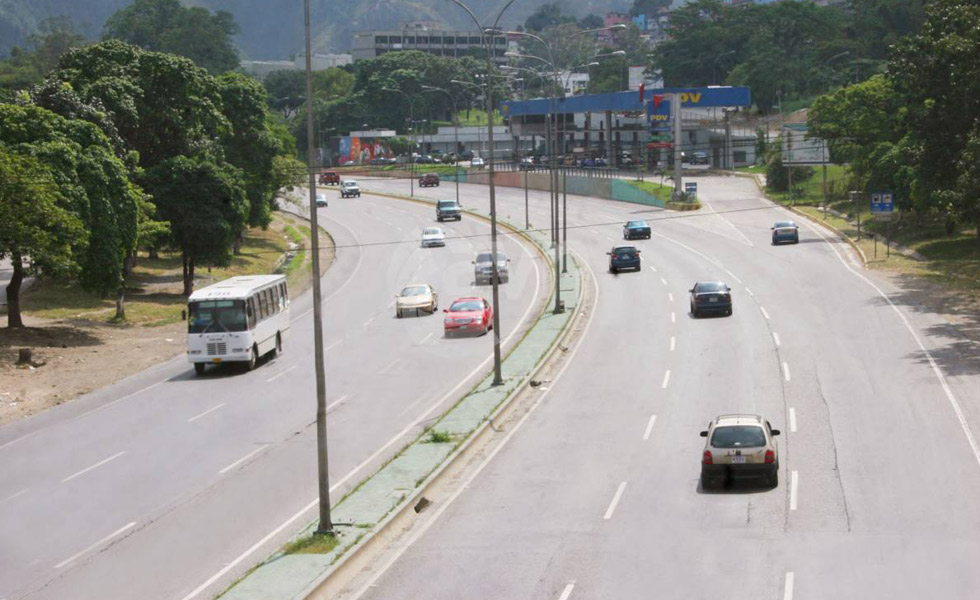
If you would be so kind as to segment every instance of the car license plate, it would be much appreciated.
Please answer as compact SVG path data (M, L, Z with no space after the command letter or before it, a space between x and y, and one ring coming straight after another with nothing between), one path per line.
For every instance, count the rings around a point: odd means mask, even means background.
M718 298L716 297L711 297L710 299L709 297L709 302L717 302L718 300Z
M731 460L732 464L743 464L747 461L745 456L737 455L733 455L732 457L731 455Z
M214 363L221 363L222 361L222 359L220 358L213 358L212 361Z

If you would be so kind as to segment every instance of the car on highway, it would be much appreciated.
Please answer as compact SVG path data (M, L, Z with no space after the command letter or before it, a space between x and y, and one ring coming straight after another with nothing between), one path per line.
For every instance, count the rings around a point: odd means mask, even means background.
M437 216L437 221L441 222L450 219L460 221L462 216L461 206L454 200L437 200L436 206Z
M316 199L315 201L316 207L327 207L328 203L326 195L320 191L316 191Z
M729 315L733 312L731 289L725 282L715 281L702 281L696 283L690 290L690 310L692 316L698 317L705 313L719 312Z
M469 165L474 168L485 168L486 164L484 159L480 157L473 157Z
M477 285L492 283L493 267L492 253L488 251L479 252L473 263L474 267L474 280ZM497 252L497 272L500 284L509 282L509 267L510 259L502 252Z
M781 432L777 429L773 429L768 421L757 415L739 414L720 415L708 424L708 429L699 433L706 439L702 453L700 482L703 490L721 487L726 483L738 479L762 479L771 487L778 486L779 459L776 438Z
M396 297L396 317L401 319L404 315L414 313L417 317L420 311L432 314L438 309L438 294L429 284L409 284L404 287Z
M609 271L614 274L624 269L628 269L641 270L641 265L640 250L631 245L616 245L607 253L609 256Z
M421 243L422 248L433 247L445 247L445 235L443 231L440 227L427 227L423 229Z
M644 220L633 220L626 223L623 228L623 235L624 239L629 240L640 238L643 239L650 239L652 234L650 225Z
M486 299L477 297L463 297L455 300L448 309L444 309L444 332L447 338L459 333L470 333L474 332L483 335L493 328L493 311L491 305Z
M535 165L534 158L529 156L521 159L519 163L519 170L533 170Z
M341 182L340 187L341 196L346 198L355 196L359 198L361 194L359 186L357 182L353 180L345 180Z
M434 186L438 187L440 184L440 179L438 174L434 173L425 173L419 177L418 183L419 187L429 187Z
M775 245L782 242L786 242L799 243L799 227L794 221L781 221L776 223L771 227L772 235L772 244Z
M320 174L319 178L318 183L322 185L335 185L340 183L340 179L339 175L335 172L325 172Z

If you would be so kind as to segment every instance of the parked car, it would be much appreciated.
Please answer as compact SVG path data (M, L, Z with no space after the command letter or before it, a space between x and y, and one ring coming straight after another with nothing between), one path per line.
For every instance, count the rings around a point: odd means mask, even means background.
M462 213L460 205L454 200L437 200L436 208L437 210L437 221L441 222L444 220L450 219L460 221Z
M609 271L615 274L624 269L633 269L637 271L641 270L641 265L640 250L631 245L618 245L613 247L611 251L607 253L609 256Z
M438 187L440 184L440 179L438 174L434 173L425 173L419 177L418 184L421 187L429 187L434 186Z
M315 203L316 207L328 207L328 202L326 196L323 192L317 190L316 194L316 198Z
M493 266L492 253L488 251L479 252L474 262L474 280L477 285L492 283L493 271ZM501 284L509 282L509 267L510 259L502 252L497 252L497 275Z
M360 197L361 193L357 182L353 180L346 180L340 183L340 188L341 196L346 198L349 197Z
M423 229L421 244L422 248L431 247L441 247L445 246L445 235L442 229L438 227L427 227Z
M479 157L475 157L471 159L470 166L474 168L485 168L486 164L483 158Z
M703 152L693 152L690 156L688 161L690 165L709 165L709 159L707 153Z
M698 317L705 313L718 312L731 315L733 311L731 289L726 283L718 281L704 281L696 283L689 291L691 295L690 304L691 316Z
M404 287L396 297L396 317L401 318L406 314L414 313L417 317L420 311L432 314L438 309L438 294L429 284L411 284Z
M519 170L529 170L533 169L535 164L533 157L525 157L520 160L519 165Z
M629 240L637 238L650 239L652 234L650 225L644 220L634 220L626 223L623 228L623 235L624 239Z
M772 227L772 244L775 245L781 242L788 241L794 243L799 243L799 227L795 222L789 221L776 222Z
M334 185L340 183L340 179L339 175L335 172L325 172L320 174L318 183L322 185Z
M493 312L490 303L486 299L475 297L464 297L454 301L449 308L444 310L444 332L447 338L459 333L475 332L481 335L486 334L493 326Z
M745 478L761 478L771 487L777 487L779 467L778 447L775 438L780 435L780 430L772 428L768 421L757 415L734 414L720 416L708 424L708 429L699 434L707 439L702 453L700 482L703 489L716 488L731 480Z

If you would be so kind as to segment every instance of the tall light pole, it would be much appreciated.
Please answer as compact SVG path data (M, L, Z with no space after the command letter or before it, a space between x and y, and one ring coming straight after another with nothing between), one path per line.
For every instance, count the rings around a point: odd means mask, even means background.
M414 97L399 89L387 87L380 88L384 91L403 94L409 103L410 112L409 119L410 127L414 120ZM414 196L414 143L410 150L410 177L410 196ZM310 0L304 0L307 2Z
M715 56L712 65L712 85L716 85L716 65L718 60L723 57L729 55L735 54L736 52L735 50L731 50L719 54Z
M453 153L456 158L455 163L455 180L456 202L460 205L459 190L459 179L458 154L459 150L458 133L458 109L455 96L445 89L433 86L421 85L422 89L428 91L441 92L449 96L453 106L454 136L454 149Z
M318 209L316 203L316 179L313 165L314 131L312 97L313 93L311 59L310 0L304 0L306 100L307 161L308 165L312 263L313 274L314 366L317 409L316 413L319 508L319 521L316 534L333 535L334 531L330 511L327 420L321 302L318 227Z

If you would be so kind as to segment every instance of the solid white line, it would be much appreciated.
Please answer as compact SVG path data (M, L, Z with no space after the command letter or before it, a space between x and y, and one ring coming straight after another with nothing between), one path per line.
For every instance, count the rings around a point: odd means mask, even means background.
M662 389L666 389L668 386L670 378L671 371L667 370L665 373L664 378L662 384Z
M670 341L670 351L674 351L675 349L675 342L676 340L674 336L671 336Z
M267 448L269 444L264 444L250 452L246 455L220 470L218 474L224 474L229 471L233 469L253 456Z
M789 409L789 419L790 431L794 434L797 430L797 426L796 413L795 408L791 407Z
M749 296L753 297L755 296L753 292L747 287L745 288L744 288L746 292Z
M210 413L223 407L227 403L221 403L195 416L188 419L188 422L192 422Z
M386 309L390 309L395 303L397 301L393 300L386 306Z
M567 584L560 596L558 600L568 600L574 588L574 582Z
M379 373L384 374L388 373L391 370L397 366L402 362L402 359L396 358L379 371Z
M668 293L668 298L670 302L673 302L674 300L673 294L672 293Z
M621 498L627 484L625 481L620 483L611 502L604 515L603 520L609 520L612 516Z
M661 276L661 280L664 285L668 285L668 283L666 279L662 277Z
M656 415L651 415L643 436L643 440L645 441L649 439L657 417Z
M772 335L774 340L775 345L778 347L782 344L781 343L778 333L772 331Z
M672 323L676 323L676 314L675 312L671 312L671 321Z
M791 380L790 372L789 368L788 363L784 361L782 364L785 381L788 382Z
M101 466L121 456L127 452L125 451L121 451L99 462L61 480L62 483L67 482Z
M2 500L0 500L0 505L14 499L25 494L30 491L30 488L26 488L22 490L6 497Z
M326 409L328 412L337 406L343 403L348 399L348 395L343 395L332 403L327 406Z
M293 365L280 373L268 379L267 378L267 382L270 382L275 380L276 379L285 375L292 370L297 368L297 365Z
M798 471L792 471L791 476L790 499L790 510L797 510L797 501L798 479Z
M418 342L418 345L422 345L427 341L433 336L433 333L430 333L423 338L423 339Z
M786 573L785 578L783 600L792 600L794 591L794 578L795 580L794 572L791 571Z
M73 555L67 559L55 565L54 568L59 569L73 562L80 557L90 551L104 544L113 538L118 536L136 525L136 522L131 522L124 526L95 543Z
M770 316L764 307L760 305L759 307L764 317L768 320L770 319Z

